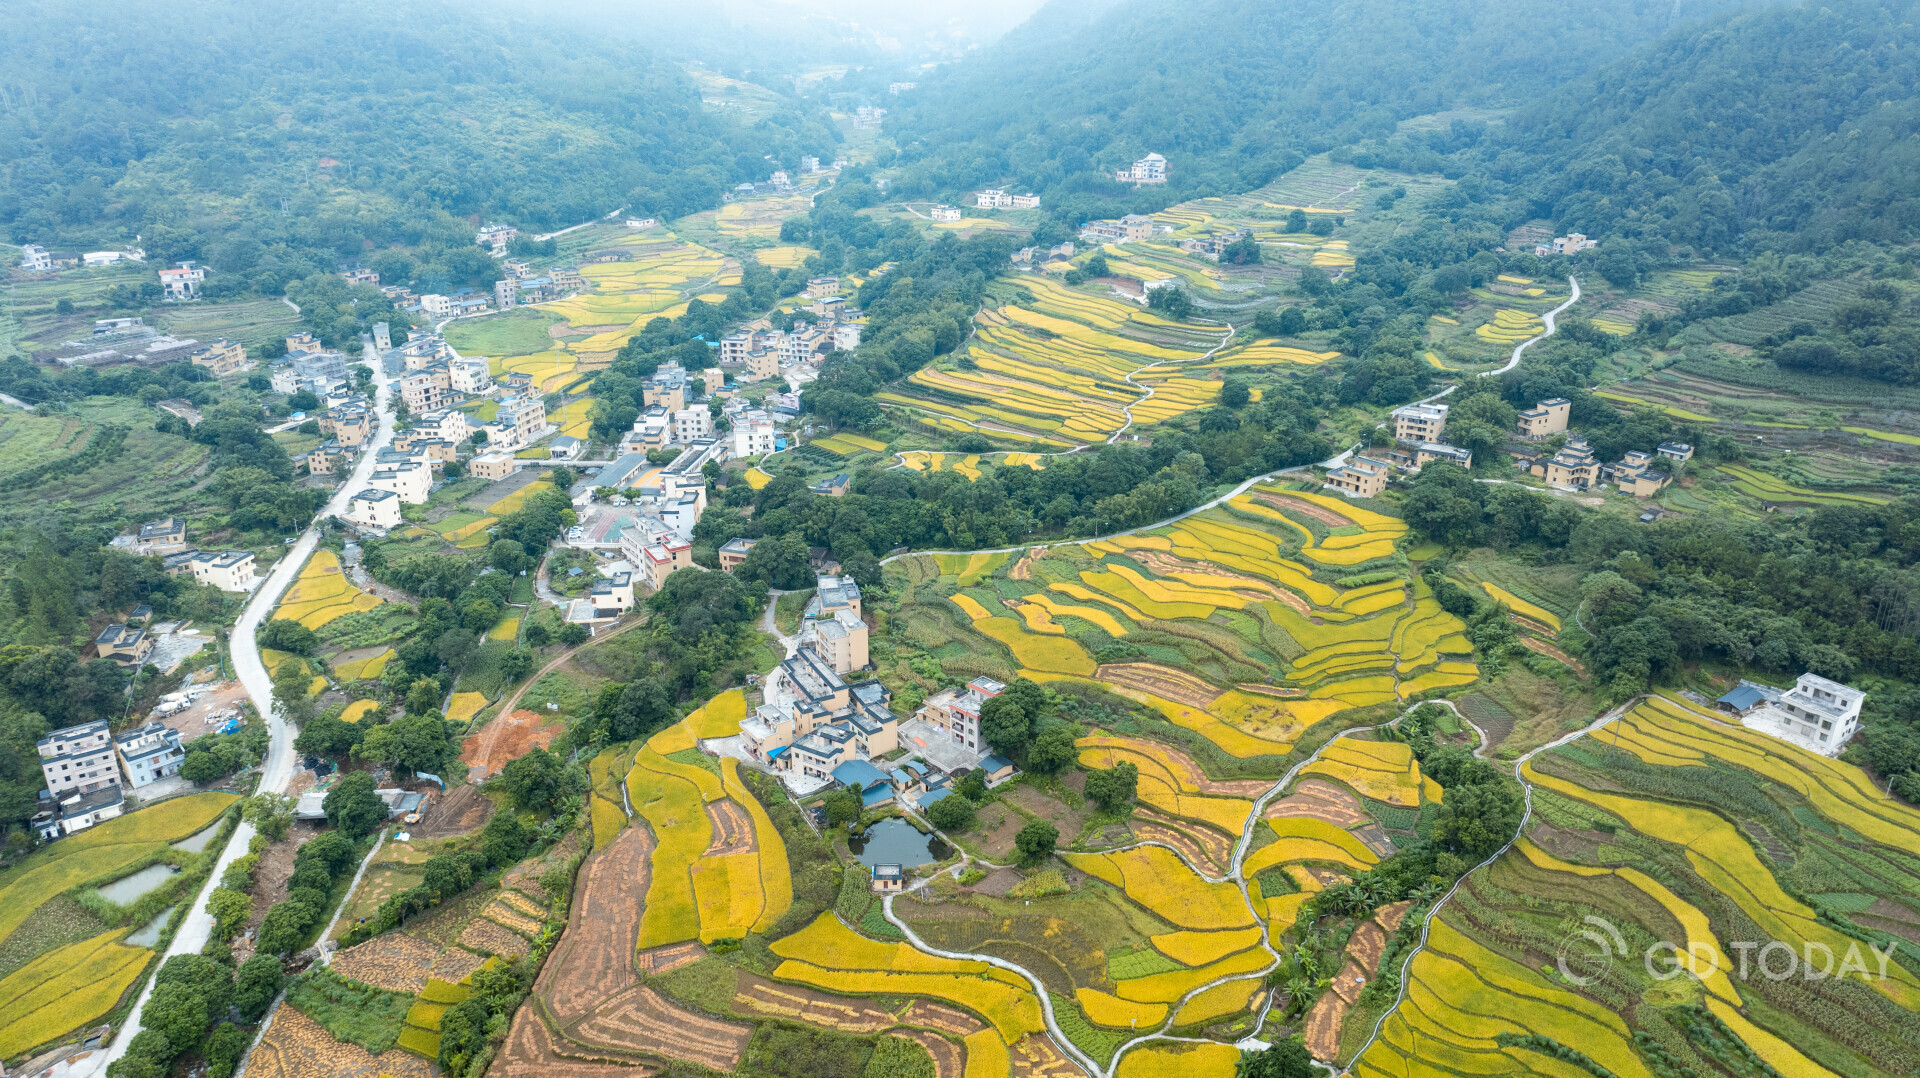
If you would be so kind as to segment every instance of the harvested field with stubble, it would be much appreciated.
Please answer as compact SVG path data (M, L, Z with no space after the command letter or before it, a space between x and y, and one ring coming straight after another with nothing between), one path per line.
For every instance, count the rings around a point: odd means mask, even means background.
M377 1056L356 1045L337 1041L324 1028L292 1006L282 1006L276 1011L269 1029L249 1058L247 1073L255 1078L436 1078L437 1070L431 1063L403 1050L391 1049Z
M514 1018L507 1040L489 1073L501 1078L650 1078L661 1073L659 1068L639 1063L617 1062L610 1059L581 1059L582 1050L571 1044L566 1045L567 1055L561 1054L550 1032L531 1006L522 1006Z
M398 932L390 932L337 953L331 964L332 968L345 977L386 990L417 994L425 988L429 973L442 951L440 947Z
M1347 1013L1357 1000L1366 978L1371 977L1378 966L1388 938L1399 926L1412 903L1402 901L1380 908L1374 917L1360 924L1349 939L1342 968L1308 1014L1304 1025L1304 1038L1307 1046L1317 1059L1333 1059L1338 1054L1342 1024Z
M1332 782L1315 778L1302 779L1286 796L1270 803L1263 815L1267 820L1292 817L1319 819L1343 828L1351 828L1369 823L1371 819L1351 792Z
M616 1051L639 1053L688 1062L719 1072L731 1072L737 1065L752 1031L750 1026L714 1019L678 1006L645 985L637 985L606 1002L568 1032L568 1039L592 1046L604 1046Z
M608 847L591 855L581 868L568 926L536 983L536 990L554 1017L565 1026L585 1017L595 1005L637 982L631 963L637 936L637 911L645 897L653 842L646 829L634 828L622 832Z
M529 944L526 938L485 917L479 917L470 922L458 937L459 945L510 959L519 957L527 952Z
M833 995L799 986L780 984L742 973L739 988L732 1002L733 1009L740 1013L789 1019L853 1034L872 1034L891 1028L899 1022L895 1015L863 1000Z

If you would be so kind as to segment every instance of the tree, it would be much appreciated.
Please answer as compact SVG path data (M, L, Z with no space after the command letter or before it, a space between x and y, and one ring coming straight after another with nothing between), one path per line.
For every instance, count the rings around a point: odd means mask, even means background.
M277 618L267 622L257 633L256 642L260 647L283 651L298 655L312 655L317 641L315 633L297 621L284 618Z
M541 747L536 747L526 754L506 763L500 780L516 804L523 809L540 813L549 813L557 810L561 801L569 792L567 765L558 757Z
M863 801L859 790L849 786L843 786L827 794L823 804L829 824L835 826L857 822L861 818L863 811Z
M517 682L528 676L534 668L534 656L529 652L517 649L499 657L499 667L503 675L510 681Z
M552 642L552 635L544 624L536 621L528 624L523 631L523 638L526 645L532 648L543 648Z
M155 1032L175 1054L198 1045L212 1017L208 999L191 985L179 983L156 983L142 1014L143 1030Z
M770 587L790 590L808 587L813 579L806 541L797 533L764 537L758 541L735 570L734 576L744 579L762 581Z
M256 795L247 799L242 808L243 819L250 823L271 842L283 841L290 832L294 819L295 799L288 796L267 793Z
M207 1071L208 1078L230 1078L251 1042L251 1035L231 1022L222 1022L214 1031L209 1038L203 1054L208 1064Z
M981 707L981 721L982 735L989 745L1002 752L1016 752L1024 747L1032 736L1033 718L1019 698L1004 693L986 701Z
M1059 837L1058 829L1052 824L1042 821L1032 821L1025 826L1016 834L1016 846L1021 863L1029 866L1040 864L1052 855Z
M1177 285L1170 285L1150 290L1148 294L1148 304L1150 308L1164 313L1169 317L1177 320L1184 319L1191 313L1193 304L1190 296L1185 289Z
M559 633L559 640L562 645L568 647L575 647L587 641L591 635L585 626L575 623L568 623L562 627ZM538 629L537 624L533 629Z
M972 826L976 817L976 808L970 800L956 793L951 793L927 808L926 812L928 819L934 827L944 832L964 831Z
M483 850L488 860L496 867L504 867L523 858L532 844L534 835L513 812L496 812L483 831Z
M233 1002L244 1022L258 1022L286 982L283 967L278 958L265 954L257 954L239 966Z
M405 702L407 713L413 715L435 713L439 711L441 699L441 687L436 679L422 678L413 682L406 692Z
M290 657L280 663L273 673L272 695L284 718L296 724L304 724L315 712L309 691L312 679L304 659L297 657Z
M375 794L372 776L364 771L350 773L343 777L325 797L323 807L329 822L350 836L357 837L369 833L381 825L387 819L389 810L385 802Z
M1260 1051L1242 1054L1237 1064L1235 1078L1316 1078L1317 1072L1310 1053L1299 1036L1295 1036Z
M1124 761L1111 768L1090 770L1084 788L1086 796L1093 800L1108 812L1114 812L1135 799L1137 793L1138 769L1133 763Z
M673 714L672 700L658 678L645 677L624 685L614 684L603 686L595 702L595 720L605 725L609 740L616 742L630 741L655 732L667 724Z
M1077 756L1076 740L1077 734L1074 729L1063 724L1048 726L1033 742L1028 753L1027 762L1029 769L1044 774L1053 774L1072 763Z
M1226 245L1221 252L1220 259L1221 263L1238 265L1257 264L1262 261L1262 250L1259 242L1250 233Z
M245 892L223 887L212 890L207 903L207 911L215 920L214 935L223 940L232 939L243 928L252 911L252 897Z
M227 773L213 752L188 752L181 765L179 773L181 777L194 784L202 784L218 780Z
M1236 379L1223 380L1219 398L1222 405L1228 408L1242 408L1251 401L1251 391L1244 383Z
M1489 857L1512 839L1518 828L1523 808L1520 797L1507 782L1449 788L1444 802L1436 813L1430 838L1437 846L1476 861Z
M517 576L520 572L532 569L535 561L527 552L523 544L512 539L501 539L493 542L489 548L488 555L490 564L497 569L511 576Z
M436 713L407 715L387 725L374 727L366 732L360 745L354 749L354 756L414 772L440 773L449 762L455 750L447 731L447 721Z

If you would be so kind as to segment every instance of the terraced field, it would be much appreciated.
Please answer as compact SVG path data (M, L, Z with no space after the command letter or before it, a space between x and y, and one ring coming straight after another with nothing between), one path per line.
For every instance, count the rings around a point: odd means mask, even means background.
M926 423L943 419L1013 440L1062 448L1104 440L1128 424L1128 406L1145 396L1145 388L1127 381L1133 372L1170 361L1198 359L1220 341L1216 332L1172 322L1128 304L1036 277L1022 279L1003 306L980 312L971 344L949 360L915 373L900 390L880 393L878 400ZM1217 396L1217 383L1207 392L1172 379L1142 421L1157 421L1199 406Z
M344 574L337 556L330 550L322 549L309 559L295 583L287 592L273 616L277 619L293 620L310 629L317 629L346 614L373 609L383 601L379 596L358 590Z

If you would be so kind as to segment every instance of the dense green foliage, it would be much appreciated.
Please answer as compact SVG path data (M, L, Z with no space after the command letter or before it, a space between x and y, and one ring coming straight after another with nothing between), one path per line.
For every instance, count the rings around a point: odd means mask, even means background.
M1197 195L1237 192L1260 186L1309 155L1369 137L1388 137L1408 117L1466 106L1500 106L1528 99L1665 32L1675 14L1685 16L1718 6L1710 2L1608 4L1378 0L1336 5L1281 6L1249 0L1154 1L1128 4L1051 5L975 60L929 78L889 125L902 149L905 174L896 189L911 196L1005 182L1044 193L1049 214L1063 224L1128 211L1148 212ZM1149 151L1169 158L1169 184L1133 189L1108 177Z
M717 204L725 186L758 179L804 152L831 156L838 135L816 115L786 104L752 127L702 108L695 87L672 62L547 19L416 3L246 4L225 0L182 9L90 3L13 4L0 53L11 91L0 99L0 220L18 241L98 245L140 237L151 259L201 258L211 269L209 294L278 293L345 260L367 260L388 282L483 283L499 272L473 243L467 215L503 218L533 229L570 225L621 208L671 217Z

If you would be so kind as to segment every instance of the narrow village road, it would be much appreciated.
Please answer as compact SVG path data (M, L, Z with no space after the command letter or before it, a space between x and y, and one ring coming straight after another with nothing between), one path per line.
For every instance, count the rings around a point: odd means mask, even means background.
M1553 335L1557 330L1556 318L1577 303L1581 297L1581 291L1577 279L1569 275L1568 282L1571 289L1570 298L1541 317L1545 327L1544 332L1520 342L1516 345L1508 362L1501 367L1480 373L1479 377L1485 378L1505 373L1515 368L1521 360L1523 352L1533 344Z
M256 793L284 793L298 765L293 743L296 731L278 715L273 704L271 677L260 656L255 635L318 546L324 519L342 514L352 494L365 487L379 450L388 446L393 436L392 381L386 377L381 365L374 362L375 409L379 419L378 429L363 447L361 459L297 541L257 587L231 633L230 650L236 674L269 729L270 741ZM228 866L245 854L255 829L243 821L232 835L160 961L178 954L201 952L212 935L213 919L206 909L207 899ZM124 1056L133 1036L140 1031L142 1011L154 987L150 978L105 1052L97 1053L74 1070L75 1078L103 1075L108 1064Z

